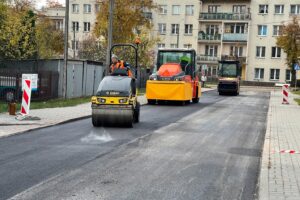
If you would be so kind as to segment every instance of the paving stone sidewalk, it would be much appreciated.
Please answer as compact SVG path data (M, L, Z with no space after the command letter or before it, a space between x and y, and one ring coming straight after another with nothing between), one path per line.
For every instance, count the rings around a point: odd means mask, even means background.
M300 200L300 154L280 153L283 150L291 150L300 151L300 108L293 99L296 97L300 98L300 96L290 94L289 100L290 105L282 105L282 96L281 91L272 91L271 94L267 123L267 127L263 152L259 183L259 200Z

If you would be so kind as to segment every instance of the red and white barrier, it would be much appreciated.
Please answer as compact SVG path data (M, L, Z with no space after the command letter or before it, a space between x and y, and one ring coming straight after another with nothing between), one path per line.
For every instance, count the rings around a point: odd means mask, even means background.
M31 98L31 80L29 79L24 79L23 82L23 87L24 85L22 99L21 111L21 115L28 115L29 113L30 104Z
M300 154L300 151L292 150L283 150L277 151L273 150L273 153L288 154Z
M283 99L282 104L289 104L288 98L289 94L288 90L289 88L290 87L286 84L285 83L282 87L282 89Z

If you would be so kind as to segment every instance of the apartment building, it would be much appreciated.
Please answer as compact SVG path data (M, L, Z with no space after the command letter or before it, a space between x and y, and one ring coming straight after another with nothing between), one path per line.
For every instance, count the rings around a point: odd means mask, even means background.
M272 82L289 82L291 79L291 72L289 68L286 64L286 55L281 48L276 46L276 39L281 34L282 24L291 22L294 16L300 16L300 0L275 0L271 1L267 0L252 0L251 5L252 17L251 32L249 40L249 47L247 80L251 81Z
M200 4L199 0L174 0L170 1L162 0L153 0L159 7L159 11L153 11L152 16L153 30L152 34L159 37L162 40L157 44L157 48L192 48L197 49L198 25L198 17L200 9Z
M250 0L239 0L231 1L213 0L215 1L207 0L201 0L201 9L199 17L198 51L198 62L202 69L205 69L208 77L217 77L218 61L222 59L239 59L242 64L242 79L246 80L247 61L249 46L249 34L251 22L250 4Z
M79 43L91 35L96 21L97 14L100 8L100 4L95 0L70 0L69 5L69 52L69 56L73 58L77 58L78 52ZM65 7L60 8L48 8L43 11L43 15L44 14L55 21L57 28L62 30L64 29L65 11Z

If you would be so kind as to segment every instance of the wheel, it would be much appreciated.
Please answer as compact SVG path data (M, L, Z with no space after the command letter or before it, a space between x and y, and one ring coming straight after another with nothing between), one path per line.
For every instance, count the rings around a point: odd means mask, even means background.
M153 105L156 103L156 100L154 100L148 99L148 104Z
M140 116L140 104L138 101L134 112L134 122L137 123L139 122Z
M11 101L15 100L15 92L12 90L6 90L4 93L4 97L7 102L11 102Z
M194 103L199 103L198 90L198 89L197 87L196 98L193 98L192 101Z
M100 125L98 120L96 116L92 115L92 123L94 127L99 127Z

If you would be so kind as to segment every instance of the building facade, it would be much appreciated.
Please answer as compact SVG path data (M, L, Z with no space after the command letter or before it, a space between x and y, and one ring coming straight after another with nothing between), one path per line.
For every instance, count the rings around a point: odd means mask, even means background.
M276 38L282 34L282 25L291 22L294 16L299 17L300 15L300 0L277 0L273 1L263 0L251 0L252 21L251 30L249 41L249 47L248 63L247 80L251 81L272 82L291 82L291 72L286 63L286 55L281 48L276 45Z
M162 0L153 0L158 5L159 9L158 10L154 10L152 16L153 30L152 34L159 37L160 41L157 45L156 49L159 48L190 48L197 49L198 25L198 17L200 8L200 4L199 0L174 0L170 1Z
M206 75L210 78L216 78L218 69L218 61L222 59L237 59L241 61L242 67L242 79L246 80L247 61L249 46L249 34L251 21L250 6L250 0L242 0L228 1L216 0L212 1L208 0L201 0L201 9L199 17L198 51L198 64L206 71Z

